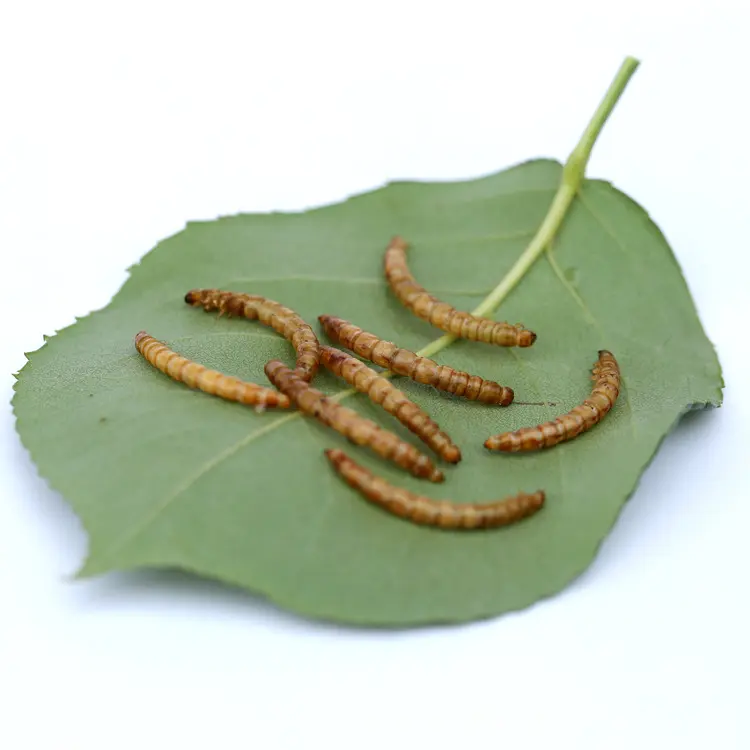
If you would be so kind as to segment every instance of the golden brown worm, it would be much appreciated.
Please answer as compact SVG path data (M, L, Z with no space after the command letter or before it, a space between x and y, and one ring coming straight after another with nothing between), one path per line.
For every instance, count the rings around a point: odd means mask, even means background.
M418 524L438 527L444 529L460 529L467 530L496 527L511 524L534 514L541 509L545 501L545 494L541 489L531 494L523 493L494 502L465 504L435 500L392 485L359 465L340 450L325 450L327 457L344 481L373 503L396 515Z
M314 417L324 424L334 429L357 445L366 445L383 458L391 460L417 477L424 477L434 482L442 482L444 477L429 458L412 445L403 441L396 435L379 427L376 423L364 418L354 411L340 405L309 385L305 380L278 360L272 360L265 365L265 372L270 381L302 411Z
M529 347L536 341L536 334L524 328L522 324L510 324L506 322L498 322L466 312L460 311L430 294L416 282L408 267L406 256L408 245L401 237L395 236L387 247L384 259L384 271L391 288L398 299L418 317L427 321L438 328L460 338L503 346Z
M260 408L273 407L287 408L290 404L289 398L275 390L241 380L207 368L178 354L142 330L135 336L135 346L142 356L153 366L173 379L183 383L190 387L225 399Z
M592 375L595 385L589 397L569 412L553 420L534 427L526 427L515 431L502 433L488 438L483 445L490 450L509 452L530 451L552 447L562 442L573 439L599 422L613 407L619 394L620 386L620 371L616 359L609 351L600 350L598 362L594 366Z
M244 317L251 320L257 320L271 327L291 342L297 353L296 369L303 379L310 381L317 372L320 354L318 340L312 328L293 310L265 297L212 289L193 289L186 294L185 301L190 305L203 307L205 311L217 311L221 314Z
M465 398L491 404L508 405L513 401L514 394L512 389L492 381L441 365L434 361L420 356L409 350L397 347L394 343L385 341L338 317L321 315L319 320L328 336L346 348L382 367L386 368L397 374L406 376L416 381Z
M451 463L457 463L461 458L461 452L446 433L417 405L406 397L406 395L388 380L359 360L333 347L321 346L321 363L334 374L342 378L359 391L367 395L373 402L382 406L385 410L393 415L435 451L444 460Z

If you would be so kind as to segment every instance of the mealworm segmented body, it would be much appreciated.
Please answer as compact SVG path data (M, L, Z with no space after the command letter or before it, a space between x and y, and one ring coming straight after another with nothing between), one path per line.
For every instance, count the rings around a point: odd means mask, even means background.
M483 445L490 450L509 452L530 451L552 447L562 442L573 439L601 421L614 405L618 397L620 389L620 371L616 358L608 351L602 349L599 353L599 358L592 371L592 379L596 382L589 397L569 412L553 420L534 427L526 427L515 431L502 433L488 438Z
M344 481L373 503L398 516L418 524L448 529L470 530L508 525L534 514L541 509L545 501L545 494L541 489L531 494L523 493L494 502L465 504L435 500L392 485L359 465L340 450L325 450L326 456Z
M416 282L408 267L406 256L408 245L401 237L395 236L387 247L384 259L384 271L389 284L397 298L418 317L455 336L469 340L509 347L512 346L525 347L531 346L536 339L536 334L524 328L522 324L513 324L495 321L466 312L460 311L430 294Z
M273 407L287 408L290 404L289 398L275 390L241 380L207 368L180 355L167 347L164 343L141 331L135 337L135 347L150 364L173 379L193 388L225 399L260 408Z
M318 317L327 335L348 349L380 366L416 381L465 398L485 403L506 406L513 402L514 394L512 389L489 380L439 364L433 360L419 356L410 350L397 347L394 343L385 341L338 317L323 315Z
M461 460L461 452L446 433L442 431L424 410L407 398L405 394L388 380L359 360L333 347L321 346L321 363L334 374L342 378L359 391L367 395L373 402L382 406L385 410L393 415L428 445L444 460L450 463L456 463Z
M356 412L333 401L311 386L296 373L277 360L272 360L265 365L265 373L274 385L304 412L337 431L355 444L368 446L381 457L391 460L417 477L423 477L435 482L443 482L444 476L429 458L412 445L403 441L396 435L379 427L376 423L363 417Z
M275 301L260 296L213 289L193 289L186 294L185 302L193 306L202 306L205 311L215 311L233 316L243 316L248 319L257 320L271 327L291 342L297 353L296 369L301 377L307 381L311 380L317 372L320 354L318 340L313 330L297 313Z

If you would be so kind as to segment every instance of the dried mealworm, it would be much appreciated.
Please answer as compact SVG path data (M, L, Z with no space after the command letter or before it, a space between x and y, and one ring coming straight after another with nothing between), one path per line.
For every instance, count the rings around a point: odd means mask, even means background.
M436 327L460 338L503 346L529 347L536 341L536 334L524 328L522 324L513 325L506 322L498 322L466 312L460 311L430 294L416 282L408 267L406 256L408 245L401 237L396 236L391 241L384 256L384 269L387 280L398 299L418 317L427 321Z
M545 494L541 489L531 494L523 493L494 502L465 504L435 500L392 485L359 465L340 450L325 450L326 456L344 481L373 503L396 515L421 525L433 526L445 529L462 529L467 530L496 527L514 523L539 511L544 504Z
M552 447L562 442L573 439L599 422L613 407L619 394L620 386L620 370L615 358L609 351L600 350L599 358L592 371L592 379L596 382L589 397L569 412L553 420L534 427L526 427L515 431L502 433L488 438L484 444L487 449L507 452L530 451Z
M386 431L370 420L363 418L356 412L340 405L312 387L293 371L276 359L266 363L265 370L267 376L272 383L305 413L313 416L325 425L334 429L356 444L369 446L373 451L382 457L391 460L417 477L425 477L434 482L441 482L445 478L429 458L410 444L405 442L393 433Z
M457 463L461 458L460 450L452 441L424 411L388 380L359 360L333 347L321 346L321 363L334 374L342 378L359 391L367 395L373 402L382 406L385 410L393 415L435 451L444 460L451 463Z
M296 370L304 380L310 381L317 372L320 354L318 340L312 328L293 310L265 297L212 289L193 289L186 294L185 301L190 305L203 307L205 311L217 311L221 314L244 317L251 320L257 320L271 327L291 342L297 352Z
M420 356L409 350L398 347L394 344L380 339L343 319L332 316L322 315L319 320L328 336L350 350L380 366L416 381L465 398L491 404L508 405L513 401L514 394L512 389L492 381L441 365L432 360Z
M255 406L260 409L267 407L289 407L290 401L288 397L272 389L244 381L207 368L182 356L171 350L163 343L155 339L142 330L135 336L135 346L142 356L156 368L170 377L191 387L228 400Z

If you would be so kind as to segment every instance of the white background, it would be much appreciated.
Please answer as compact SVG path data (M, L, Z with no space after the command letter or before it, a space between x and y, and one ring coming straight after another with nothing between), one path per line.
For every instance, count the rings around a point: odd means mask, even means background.
M134 748L444 748L749 748L750 726L741 715L748 697L750 615L746 603L749 565L748 442L748 306L749 152L747 12L745 2L411 2L35 2L3 3L0 15L0 250L2 270L0 368L2 394L0 538L0 747L74 750ZM37 474L14 432L10 405L12 376L47 335L106 303L125 279L125 268L187 221L242 211L302 208L336 200L396 178L462 178L480 175L538 155L564 159L627 53L644 61L593 152L589 175L610 179L648 209L676 250L709 337L717 344L727 383L725 408L690 417L668 438L590 570L562 594L515 615L472 625L398 632L356 630L305 621L245 594L169 574L114 575L83 584L68 580L85 554L86 539L73 513Z

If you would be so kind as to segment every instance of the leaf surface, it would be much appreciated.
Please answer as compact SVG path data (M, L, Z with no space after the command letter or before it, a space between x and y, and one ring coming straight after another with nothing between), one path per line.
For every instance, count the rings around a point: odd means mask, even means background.
M233 216L189 225L146 255L110 304L54 336L30 356L18 379L14 401L18 429L42 475L68 499L89 532L90 548L81 575L149 566L178 567L260 592L281 605L312 616L355 623L401 625L475 619L517 609L560 590L587 567L661 441L687 409L721 404L721 372L715 352L704 334L672 250L645 211L606 182L586 180L549 252L539 259L497 312L498 319L522 321L539 335L533 348L518 350L458 341L435 357L444 363L512 386L518 402L555 402L554 406L515 404L506 409L464 402L400 378L398 384L433 416L462 449L464 461L448 468L443 486L418 480L295 412L261 413L185 388L153 369L134 351L133 334L142 329L204 365L266 385L262 365L272 357L294 363L294 352L285 340L255 322L221 318L184 305L183 294L192 287L216 287L265 295L293 308L316 327L319 313L335 314L415 351L441 333L403 309L390 292L382 275L382 257L389 238L398 232L410 242L409 263L419 283L460 309L473 309L507 272L542 222L561 177L559 163L540 159L477 180L447 183L398 182L334 205L299 213ZM548 505L536 516L513 527L473 533L448 532L411 525L365 502L332 472L322 452L326 447L343 447L359 462L397 484L433 497L472 502L544 488ZM592 431L555 449L527 455L490 454L481 445L488 435L554 418L582 401L591 389L590 370L601 347L612 350L621 365L625 387L613 411ZM357 394L345 403L422 446L394 420ZM324 373L315 384L331 394L347 387Z

